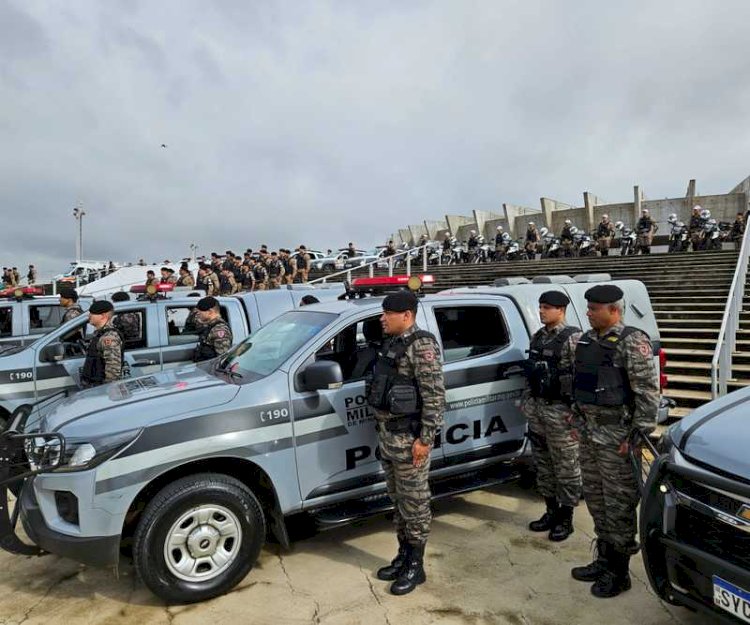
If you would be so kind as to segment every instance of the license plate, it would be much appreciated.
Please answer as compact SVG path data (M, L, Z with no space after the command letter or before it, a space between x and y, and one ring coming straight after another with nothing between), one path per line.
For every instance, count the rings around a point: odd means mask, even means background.
M735 616L745 622L750 624L750 592L740 588L716 576L712 576L714 591L714 604L718 607Z

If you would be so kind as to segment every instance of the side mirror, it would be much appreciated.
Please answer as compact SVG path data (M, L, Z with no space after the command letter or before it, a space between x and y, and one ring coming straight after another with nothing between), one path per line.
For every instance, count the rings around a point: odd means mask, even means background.
M303 372L303 383L305 390L310 391L333 389L340 387L343 383L343 375L340 365L336 362L332 361L322 360L310 364Z
M65 346L61 343L53 343L46 346L41 350L40 359L43 362L58 362L63 360L65 356Z

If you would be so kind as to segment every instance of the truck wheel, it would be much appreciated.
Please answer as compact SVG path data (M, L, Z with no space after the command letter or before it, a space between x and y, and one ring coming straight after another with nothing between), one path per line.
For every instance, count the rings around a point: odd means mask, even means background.
M190 603L202 601L226 593L243 579L255 563L265 540L266 528L263 511L256 497L242 482L229 476L215 473L202 473L182 478L163 488L146 507L135 532L133 554L135 567L142 580L153 593L169 603Z

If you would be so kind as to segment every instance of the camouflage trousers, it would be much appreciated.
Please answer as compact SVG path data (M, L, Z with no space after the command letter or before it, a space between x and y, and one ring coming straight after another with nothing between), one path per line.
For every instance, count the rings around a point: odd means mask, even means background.
M428 539L432 517L430 502L431 494L428 479L430 463L430 457L420 469L413 466L412 447L415 437L408 433L390 433L379 427L379 444L382 464L385 474L388 494L395 507L394 520L398 537L411 542L424 542Z
M536 472L538 490L543 497L555 497L559 504L573 507L579 504L582 485L581 470L579 462L579 443L571 436L572 428L569 422L570 408L562 403L548 404L542 400L530 398L524 402L523 411L529 422L529 438L532 450L532 457Z
M607 541L621 551L635 551L637 526L636 510L640 496L630 460L627 454L623 456L618 454L618 443L603 440L584 429L580 430L580 460L583 482L583 492L588 509L593 519L597 538ZM601 429L619 430L613 438L624 441L628 431L620 426L601 426Z

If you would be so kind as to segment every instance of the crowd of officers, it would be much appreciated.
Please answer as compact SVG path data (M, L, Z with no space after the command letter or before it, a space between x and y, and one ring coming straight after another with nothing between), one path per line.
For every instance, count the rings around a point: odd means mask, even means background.
M17 267L3 267L2 274L2 288L11 288L19 286L21 281L21 276ZM34 285L37 281L37 270L34 265L29 265L28 271L26 277L28 285Z
M629 457L631 433L653 430L659 405L659 388L651 341L643 331L623 324L623 291L615 285L595 285L585 293L590 331L567 326L564 316L570 299L561 291L545 291L538 300L542 328L533 336L525 369L529 384L520 404L529 422L529 434L539 490L546 502L546 512L528 525L531 532L546 532L550 541L563 541L573 533L573 511L583 495L595 525L596 555L592 563L571 569L573 579L591 584L591 593L598 598L614 597L630 588L629 560L638 551L636 509L640 496ZM429 475L430 455L436 431L442 426L445 408L445 389L438 342L433 335L416 328L418 298L404 291L384 298L381 324L388 339L381 348L366 390L369 403L375 412L381 461L385 474L388 493L393 502L398 551L391 563L375 572L378 579L392 582L391 593L404 595L426 581L424 557L431 524Z
M311 266L311 258L303 244L293 253L288 248L269 252L265 244L256 254L249 248L241 257L228 250L223 258L215 252L211 254L210 260L199 264L197 280L193 276L186 263L182 263L177 276L172 268L162 267L158 278L152 270L147 271L146 286L170 283L180 287L190 287L202 290L209 296L226 296L241 292L257 291L280 288L282 285L307 282Z

